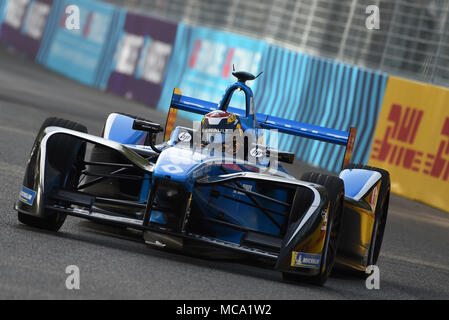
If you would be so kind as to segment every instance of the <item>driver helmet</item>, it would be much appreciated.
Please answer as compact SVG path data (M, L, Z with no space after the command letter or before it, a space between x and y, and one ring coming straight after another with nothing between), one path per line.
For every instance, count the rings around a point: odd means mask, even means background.
M227 153L235 154L239 149L243 135L243 132L240 120L237 115L221 110L215 110L205 115L201 122L201 142L203 147L212 143L217 144L222 144L223 149ZM229 143L229 136L226 140L226 134L229 134L233 136L232 143Z

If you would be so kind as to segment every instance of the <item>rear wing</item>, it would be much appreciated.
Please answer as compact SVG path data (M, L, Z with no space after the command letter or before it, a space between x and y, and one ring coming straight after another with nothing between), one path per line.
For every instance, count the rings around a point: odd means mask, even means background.
M256 120L259 127L265 129L275 129L282 133L284 133L307 138L326 142L334 144L346 146L342 167L350 162L354 148L355 141L357 130L352 126L348 132L299 122L263 114L255 113ZM164 141L168 140L174 128L174 124L177 116L177 110L181 110L193 113L204 115L210 112L218 109L218 104L190 97L183 96L180 90L176 88L173 93L166 123L165 130ZM245 111L229 106L227 111L238 115L241 117L246 117Z

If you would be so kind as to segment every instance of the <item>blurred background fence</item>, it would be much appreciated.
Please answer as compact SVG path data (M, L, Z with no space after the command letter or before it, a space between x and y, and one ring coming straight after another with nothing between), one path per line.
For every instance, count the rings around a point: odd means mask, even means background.
M237 33L265 40L270 43L296 50L386 72L390 74L435 84L449 86L449 0L289 0L104 0L130 9L155 15L177 22L182 21L190 24L204 26ZM370 5L377 5L380 10L380 29L367 32L366 20L369 15L365 9Z

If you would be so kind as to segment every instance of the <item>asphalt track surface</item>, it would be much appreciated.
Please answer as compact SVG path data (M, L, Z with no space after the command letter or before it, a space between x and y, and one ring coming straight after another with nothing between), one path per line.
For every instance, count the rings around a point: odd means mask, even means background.
M119 111L164 122L166 115L139 104L75 83L5 49L0 46L0 299L232 299L449 299L449 214L394 195L391 200L388 221L379 262L380 274L380 290L366 290L364 279L339 272L330 278L324 287L283 282L280 273L252 262L241 263L206 259L180 254L166 252L148 247L143 242L139 233L118 230L69 216L59 233L52 233L31 228L18 223L16 212L12 208L20 189L28 155L38 129L46 117L55 116L70 119L86 125L92 134L99 134L105 119L110 112ZM80 290L67 290L65 286L67 265L77 265L80 270ZM309 168L299 164L293 168L293 174L298 176Z

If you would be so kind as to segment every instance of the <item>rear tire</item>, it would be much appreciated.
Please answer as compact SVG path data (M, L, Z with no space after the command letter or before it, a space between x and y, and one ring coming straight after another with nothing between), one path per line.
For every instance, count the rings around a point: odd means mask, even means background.
M324 186L327 190L330 203L325 241L321 257L320 272L318 275L312 277L283 272L283 279L289 281L301 281L310 282L317 285L323 285L330 275L334 265L338 246L338 242L340 233L341 217L343 209L344 193L344 181L337 177L313 172L305 173L301 178L302 181L306 181L318 184ZM301 205L296 202L304 202L308 200L307 197L295 197L295 203L293 204L293 208Z
M63 173L67 173L66 185L65 188L70 190L75 190L78 185L80 175L78 169L75 165L81 157L84 158L86 147L85 143L79 144L76 138L63 135L50 138L54 139L47 149L47 157L51 166ZM52 231L58 231L61 227L66 219L66 215L61 213L55 212L51 210L44 210L44 217L37 217L18 212L18 220L23 224L42 229ZM37 137L39 137L47 127L54 126L60 127L84 133L87 133L87 128L80 124L68 120L52 117L46 119L39 130ZM53 160L58 158L58 162Z
M381 185L376 206L375 217L375 222L373 228L372 238L368 256L367 266L372 265L376 265L378 260L382 243L388 214L388 210L390 194L390 177L389 172L383 169L378 168L364 165L356 164L349 164L344 167L344 169L362 169L379 172L381 175Z

